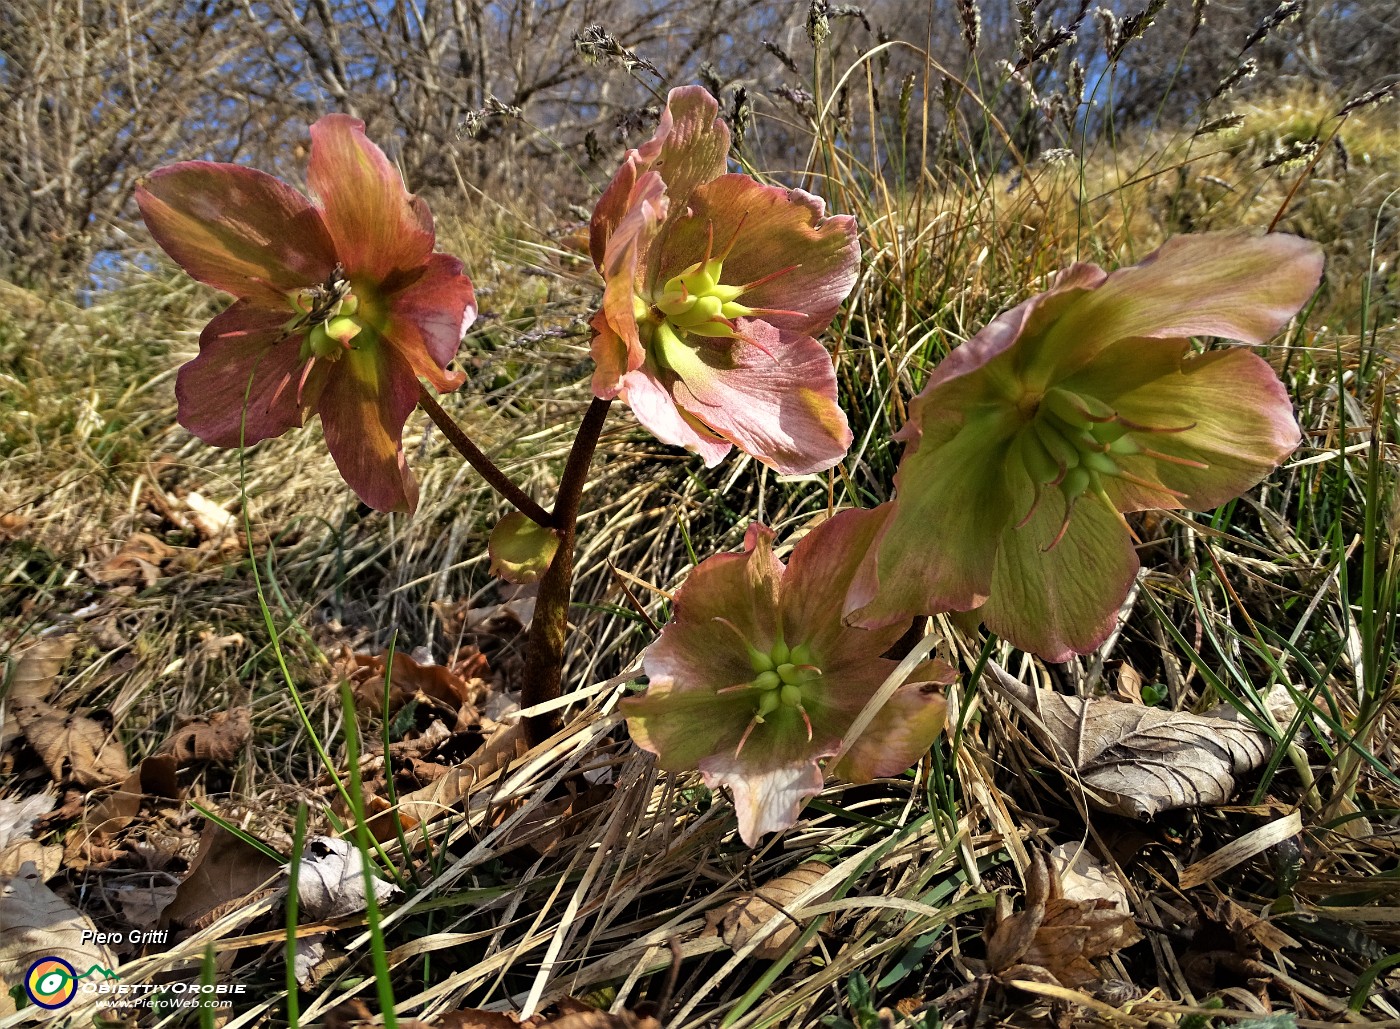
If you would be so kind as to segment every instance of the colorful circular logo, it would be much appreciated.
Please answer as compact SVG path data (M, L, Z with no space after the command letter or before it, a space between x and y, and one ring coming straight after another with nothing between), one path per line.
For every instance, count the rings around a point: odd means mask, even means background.
M61 1008L71 1001L76 992L77 976L72 965L58 957L48 956L35 961L30 967L24 981L25 990L29 998L35 1005L47 1009Z

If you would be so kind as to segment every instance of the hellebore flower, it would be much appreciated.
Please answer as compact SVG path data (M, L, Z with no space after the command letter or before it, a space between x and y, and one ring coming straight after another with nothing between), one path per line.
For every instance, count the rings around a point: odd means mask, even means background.
M605 281L604 304L593 320L594 394L603 399L621 398L659 439L697 452L713 467L735 446L782 473L807 473L829 469L844 456L853 438L837 401L832 359L813 337L825 330L855 283L859 257L855 220L848 216L825 217L823 200L805 192L762 185L746 175L725 173L730 137L713 97L700 87L672 89L654 138L629 154L597 204L590 228L590 252Z
M1000 315L934 369L899 436L909 444L896 477L897 495L845 606L852 624L875 625L921 613L976 608L988 628L1024 649L1056 662L1092 650L1107 637L1140 566L1122 513L1155 508L1210 509L1253 487L1296 447L1301 436L1285 389L1267 363L1242 347L1194 353L1187 336L1214 336L1260 344L1276 334L1315 291L1323 263L1318 245L1283 233L1257 237L1223 233L1176 237L1137 265L1107 274L1096 266L1077 263L1059 274L1051 289Z
M159 169L139 183L135 194L145 222L160 246L193 277L238 298L202 330L199 355L179 370L176 385L179 422L206 443L223 447L252 444L302 425L312 411L321 415L326 441L342 477L367 505L382 510L413 510L418 489L401 450L403 426L417 402L420 375L442 393L458 388L465 376L446 370L476 312L472 286L457 258L435 252L432 216L422 200L408 193L398 172L352 117L331 114L312 125L308 180L320 203L266 173L238 165L188 161Z
M821 760L837 754L844 734L898 663L879 657L904 633L904 624L869 631L845 626L841 619L841 598L883 517L871 511L845 511L820 525L797 544L786 567L772 552L773 531L755 522L746 533L744 553L716 555L698 565L675 597L675 617L645 654L644 667L651 683L645 695L621 701L633 739L670 772L698 768L709 786L728 785L733 792L742 840L752 846L762 834L786 828L795 822L806 799L822 791ZM926 682L902 685L853 746L829 772L857 783L902 771L920 758L942 728L946 703ZM935 673L924 677L951 683L952 669L938 661Z

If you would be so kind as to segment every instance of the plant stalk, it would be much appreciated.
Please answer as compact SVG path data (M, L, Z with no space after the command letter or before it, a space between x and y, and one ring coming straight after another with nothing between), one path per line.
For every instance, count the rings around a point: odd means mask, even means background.
M419 403L453 446L496 492L533 521L544 527L553 527L553 517L501 471L470 439L466 434L438 403L429 389L419 382Z
M559 535L559 547L548 569L540 580L534 616L530 628L523 679L521 706L527 708L558 698L561 694L563 665L572 583L576 524L583 492L592 459L611 401L594 398L584 417L569 453L550 523ZM537 745L561 728L562 720L557 710L527 718L526 727L530 746Z

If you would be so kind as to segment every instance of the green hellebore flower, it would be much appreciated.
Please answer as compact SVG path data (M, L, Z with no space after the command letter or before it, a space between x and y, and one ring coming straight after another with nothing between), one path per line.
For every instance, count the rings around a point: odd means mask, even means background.
M1140 263L1109 274L1090 264L1076 264L1060 274L1051 289L1000 315L935 368L899 436L908 443L879 535L845 602L851 623L876 627L923 613L976 609L988 628L1020 647L1055 662L1092 650L1108 636L1140 566L1122 513L1155 508L1211 509L1253 487L1291 453L1301 439L1288 395L1267 362L1247 350L1234 347L1195 353L1187 337L1211 335L1260 345L1279 331L1315 291L1323 268L1320 247L1295 236L1222 233L1176 237Z
M741 838L752 846L762 835L794 824L806 800L822 791L825 760L837 754L845 733L898 663L880 656L904 633L904 624L869 631L848 626L841 620L841 600L883 517L873 511L845 511L819 525L796 545L786 566L772 553L773 531L755 522L746 533L744 553L714 555L696 567L675 597L675 617L645 654L644 667L651 683L645 695L620 702L635 743L658 756L661 767L674 772L698 768L709 786L728 785L734 796ZM954 681L950 666L928 661L917 674L926 681L903 684L845 756L826 772L858 783L899 772L918 760L942 729L946 702L932 687Z

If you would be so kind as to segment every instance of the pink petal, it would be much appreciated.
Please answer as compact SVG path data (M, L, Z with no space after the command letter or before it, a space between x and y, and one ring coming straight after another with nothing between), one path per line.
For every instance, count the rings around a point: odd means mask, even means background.
M684 211L696 187L726 173L731 134L719 112L717 101L699 85L671 89L655 137L661 144L655 167L665 181L666 193L675 212Z
M400 175L381 150L364 136L364 123L349 116L336 114L320 118L311 128L312 145L308 177L311 187L323 204L325 222L345 270L352 279L364 279L374 283L388 283L394 273L410 273L424 264L433 250L435 240L431 217L422 201L408 193Z
M831 359L821 344L809 337L781 332L761 320L743 319L738 322L741 339L728 343L728 351L704 344L696 351L709 368L709 375L678 380L672 388L679 406L721 436L782 474L810 474L831 468L844 457L853 439L844 413L837 402L835 374Z
M402 451L402 435L405 422L417 404L418 391L413 369L395 350L373 340L343 355L330 369L318 404L327 445L344 480L368 506L383 511L413 511L417 501L417 486Z
M854 286L861 256L855 219L848 216L825 217L824 201L806 192L762 185L745 174L727 174L698 187L690 197L689 211L666 232L656 279L662 281L703 259L712 239L713 256L718 256L733 242L721 269L724 284L740 286L774 275L769 281L742 295L739 302L750 308L798 312L794 314L760 315L764 320L797 334L817 335L827 327Z
M472 284L458 259L445 254L433 254L420 276L411 285L390 296L385 336L421 377L428 379L440 393L455 390L466 378L462 372L449 373L446 368L456 355L463 335L475 318L477 312Z
M733 448L729 442L718 437L697 420L685 416L666 387L655 378L649 367L643 367L624 375L618 396L631 407L639 422L663 442L684 447L699 454L707 467L715 467Z
M804 642L810 644L824 669L850 662L874 663L901 635L906 625L898 622L880 630L853 629L842 624L842 601L884 522L885 510L845 510L821 523L798 542L791 554L782 587L782 605L786 639L792 645Z
M1026 374L1051 383L1087 363L1100 351L1118 341L1136 337L1164 339L1194 336L1214 336L1260 344L1275 335L1314 293L1324 265L1319 245L1281 232L1253 238L1236 232L1176 236L1139 264L1114 271L1103 284L1069 310L1047 333L1044 348Z
M699 761L699 768L710 787L728 786L733 794L741 839L749 846L755 846L765 833L785 830L796 822L806 801L822 791L823 776L815 758L767 767L754 766L742 756L737 758L726 752Z
M1058 544L1046 550L1062 526L1065 506L1058 491L1046 491L1034 516L1022 528L1007 527L995 560L990 597L978 611L987 627L1019 648L1056 663L1093 650L1107 638L1117 624L1117 615L1140 566L1123 519L1094 496L1082 496L1073 510L1067 530ZM1018 510L1030 510L1030 481L1023 475L1013 503Z
M336 263L335 250L317 208L297 190L266 173L235 165L206 162L185 162L159 169L138 183L135 195L143 217L156 242L193 277L237 297L251 298L292 315L288 294L326 279Z
M608 244L603 266L604 286L603 314L606 319L608 331L626 345L625 367L621 374L640 368L645 358L634 311L634 299L638 286L638 263L666 214L667 202L660 177L651 172L638 184L633 206L620 221ZM612 381L599 384L595 376L595 392L600 384L605 392L616 388Z
M281 434L304 423L304 407L298 403L298 381L305 363L300 357L302 335L287 336L284 327L289 315L263 308L242 299L213 319L201 333L199 355L179 369L176 382L179 423L209 445L224 447L246 446ZM307 409L313 407L322 378L317 374L301 393Z
M896 775L913 765L928 751L944 727L947 705L946 700L933 682L913 682L899 688L840 761L827 770L835 776L857 783L868 782L878 777Z
M653 138L638 148L629 150L620 169L597 202L590 224L590 254L597 268L603 271L607 245L622 220L636 205L637 184L655 167L663 178L665 192L675 206L673 212L684 211L690 193L697 185L726 173L730 131L718 114L717 102L700 86L672 89Z
M751 539L753 546L742 554L718 554L703 561L690 574L675 600L675 616L644 656L645 673L655 681L674 681L679 691L722 689L755 677L746 643L766 652L778 638L778 584L784 568L772 553L772 533L767 530Z

